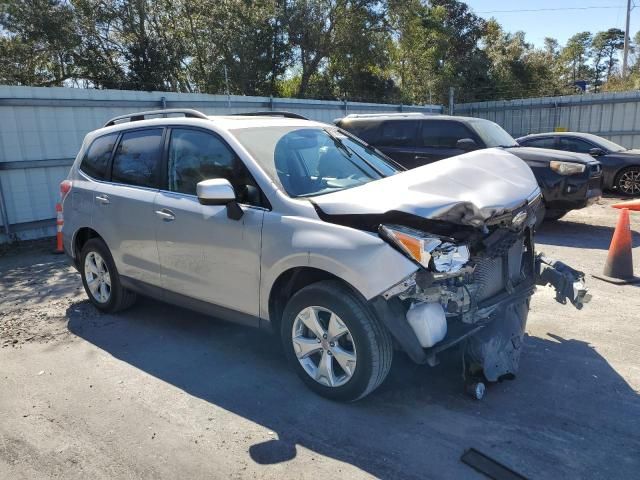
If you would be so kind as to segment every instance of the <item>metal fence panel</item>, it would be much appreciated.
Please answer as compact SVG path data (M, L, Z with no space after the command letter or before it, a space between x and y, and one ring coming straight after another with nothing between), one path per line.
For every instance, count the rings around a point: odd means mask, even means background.
M630 92L622 92L522 99L506 101L496 101L459 104L455 106L455 115L486 118L499 124L513 136L517 137L533 133L549 132L558 129L591 133L607 138L628 148L640 148L640 117L638 113L640 101L640 90Z
M326 122L353 113L377 113L406 112L442 113L443 108L437 105L413 106L281 98L109 90L0 86L0 233L0 243L10 238L28 239L54 234L53 222L55 203L58 199L58 185L65 177L86 133L100 127L112 117L137 111L164 108L195 108L209 115L240 113L263 110L285 110L301 114L311 119ZM7 224L10 232L7 236Z

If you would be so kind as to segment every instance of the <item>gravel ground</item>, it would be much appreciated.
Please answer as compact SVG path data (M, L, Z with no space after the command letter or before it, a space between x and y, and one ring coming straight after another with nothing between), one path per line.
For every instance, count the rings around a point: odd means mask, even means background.
M638 286L615 286L589 277L594 300L582 312L556 303L550 290L542 287L533 300L519 376L515 380L491 386L484 400L476 403L462 393L459 356L451 351L436 368L415 365L398 354L386 383L366 400L350 405L331 403L308 392L287 366L274 340L264 333L216 321L182 309L143 299L132 309L119 315L100 315L86 299L78 274L59 256L49 254L51 243L36 242L0 252L0 478L317 478L336 475L351 478L484 478L458 460L465 449L475 447L531 478L636 478L640 469L640 335ZM538 249L590 274L601 272L617 215L609 206L616 199L606 199L555 224L545 224L537 239ZM636 272L640 273L640 235L634 234ZM633 214L634 229L640 229L640 214Z

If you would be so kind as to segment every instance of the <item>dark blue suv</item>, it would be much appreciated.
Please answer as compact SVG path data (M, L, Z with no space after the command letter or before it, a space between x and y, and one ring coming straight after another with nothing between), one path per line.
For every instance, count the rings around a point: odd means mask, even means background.
M335 122L339 127L357 136L384 153L406 168L413 168L478 149L498 147L505 149L525 161L533 171L544 197L546 210L545 219L557 220L571 210L582 208L596 201L602 194L602 171L600 163L589 155L541 148L522 147L503 129L495 123L484 119L441 115L427 115L419 113L350 115Z

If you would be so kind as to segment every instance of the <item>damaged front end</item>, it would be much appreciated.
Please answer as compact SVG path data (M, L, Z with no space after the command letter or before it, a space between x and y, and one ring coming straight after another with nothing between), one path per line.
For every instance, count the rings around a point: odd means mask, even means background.
M415 273L372 300L372 304L396 340L415 362L436 365L439 352L461 343L466 375L477 377L482 375L491 382L517 373L531 297L538 285L551 285L556 291L556 299L563 304L568 301L579 308L590 299L584 284L584 274L535 252L533 231L539 202L539 197L516 209L487 220L480 228L466 229L463 235L450 236L430 234L421 229L393 224L380 224L379 235L421 266Z

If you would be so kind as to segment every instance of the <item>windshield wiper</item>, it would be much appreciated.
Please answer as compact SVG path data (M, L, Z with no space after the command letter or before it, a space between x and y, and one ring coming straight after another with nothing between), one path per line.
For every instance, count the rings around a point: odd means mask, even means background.
M382 178L387 177L382 171L361 155L356 151L349 147L338 137L333 134L327 129L323 129L327 134L334 142L338 148L343 149L343 151L347 152L350 161L360 170L367 175L368 174L364 169L351 159L352 155L354 154L370 168L375 172ZM374 153L375 151L374 147L369 147Z
M349 158L351 158L353 154L351 150L346 146L342 140L333 134L327 129L323 129L324 132L331 138L334 143L335 146L345 152Z

